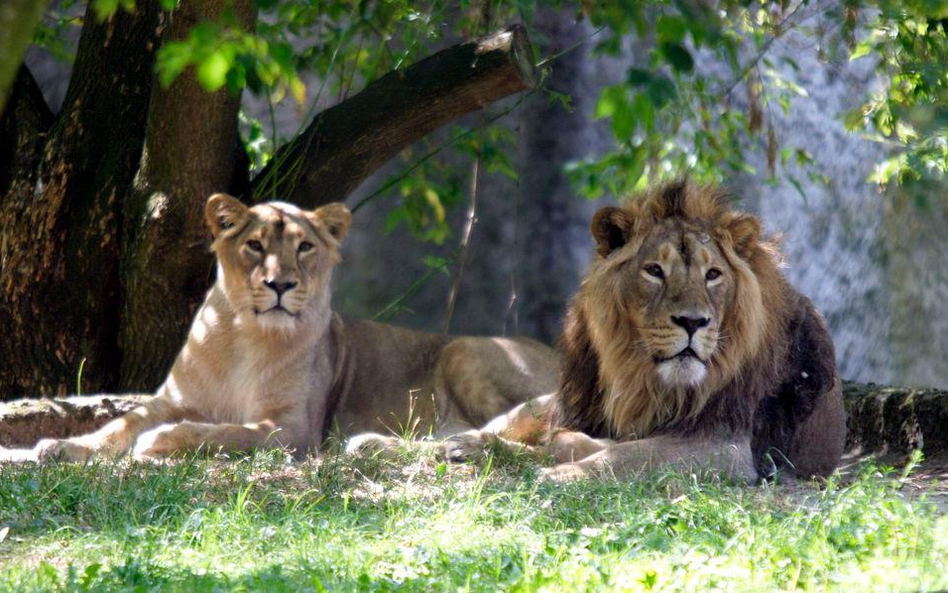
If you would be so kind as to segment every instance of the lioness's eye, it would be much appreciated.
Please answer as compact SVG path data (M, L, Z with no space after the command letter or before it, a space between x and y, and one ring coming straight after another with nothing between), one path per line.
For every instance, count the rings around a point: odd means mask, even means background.
M298 251L301 252L306 252L310 251L313 247L313 244L305 241L300 243L298 247Z
M650 264L643 267L647 274L660 279L664 278L664 273L661 267L657 264Z
M706 273L706 281L712 281L720 277L722 273L719 269L710 268Z
M253 251L258 252L263 252L263 247L261 243L256 240L249 240L246 245Z

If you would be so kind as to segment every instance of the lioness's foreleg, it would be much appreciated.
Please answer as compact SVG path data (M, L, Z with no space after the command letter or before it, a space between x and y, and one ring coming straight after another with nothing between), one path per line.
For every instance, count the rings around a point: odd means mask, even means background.
M280 437L281 429L275 422L267 420L258 423L236 424L214 424L188 421L160 426L141 435L135 445L133 452L136 458L164 458L174 454L195 451L203 447L210 452L222 451L227 452L248 451L259 447L290 445L288 441Z
M176 405L167 397L157 396L124 415L112 421L93 433L65 439L42 439L35 445L33 452L38 461L59 457L71 461L84 461L95 455L117 457L127 452L136 441L140 434L156 426L169 422L176 422L190 416L187 410Z
M577 479L612 477L620 479L661 467L669 467L689 471L700 469L718 470L736 479L754 481L758 477L753 462L749 438L728 440L702 439L686 439L671 437L655 437L639 440L614 444L579 461L558 464L543 471L545 476L556 481L567 481Z

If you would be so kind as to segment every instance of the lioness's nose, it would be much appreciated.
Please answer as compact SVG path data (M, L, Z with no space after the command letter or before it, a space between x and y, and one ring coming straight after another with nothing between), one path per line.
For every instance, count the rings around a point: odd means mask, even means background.
M265 281L264 283L273 290L280 296L297 285L297 282L283 282Z
M671 322L685 329L689 336L691 336L699 329L708 325L711 319L704 317L695 317L671 316Z

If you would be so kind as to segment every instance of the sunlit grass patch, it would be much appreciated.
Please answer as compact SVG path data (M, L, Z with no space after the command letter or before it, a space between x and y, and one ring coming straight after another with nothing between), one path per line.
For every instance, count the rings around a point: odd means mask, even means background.
M0 546L0 589L43 589L162 588L207 590L221 588L288 590L333 588L370 590L401 589L629 589L930 589L948 586L943 567L948 559L948 523L925 498L905 497L899 475L864 463L856 476L822 485L801 483L737 486L717 476L659 473L624 483L589 482L559 485L538 481L538 464L529 456L491 456L476 464L446 465L424 451L408 449L392 457L351 458L340 454L296 464L279 450L231 459L196 456L163 466L130 462L0 466L0 527L10 527Z

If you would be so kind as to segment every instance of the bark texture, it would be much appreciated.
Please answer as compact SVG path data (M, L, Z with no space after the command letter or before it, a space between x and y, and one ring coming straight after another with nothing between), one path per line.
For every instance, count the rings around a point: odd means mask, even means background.
M63 107L45 145L35 182L29 177L15 180L0 204L0 223L3 239L0 249L0 344L0 390L9 395L29 393L62 394L75 387L79 367L84 358L83 386L94 389L115 386L119 360L116 339L119 301L118 276L122 198L131 181L141 153L159 19L156 3L142 2L133 14L121 10L108 20L98 21L90 4L77 51L75 68Z
M0 118L0 138L4 139L0 144L0 198L15 193L32 190L36 180L36 176L47 134L53 122L53 117L44 100L42 94L29 70L24 64L20 69L15 82L11 90L8 108ZM14 183L22 186L14 188Z
M122 355L120 390L153 391L164 378L173 359L184 340L193 314L213 279L213 265L202 211L208 196L216 192L235 192L236 156L239 142L237 126L240 96L223 89L211 94L203 90L190 68L165 89L154 83L148 114L146 138L140 168L125 209L122 261L122 312L119 341ZM257 14L251 0L193 0L181 2L171 16L170 23L163 36L164 41L185 39L197 22L218 20L229 10L246 30L252 28Z
M516 25L498 33L451 47L414 64L403 71L394 71L369 84L358 94L319 114L301 135L281 150L253 182L254 198L258 200L280 198L308 207L345 199L363 180L405 147L441 126L509 95L531 88L536 82L536 73L525 28Z
M590 139L596 135L591 123L592 98L586 89L595 86L593 64L584 45L580 46L551 62L552 72L545 84L547 89L572 97L574 110L568 111L561 105L540 94L530 98L522 111L520 152L525 166L521 167L522 245L519 303L519 328L522 333L552 344L560 333L566 304L575 292L589 259L592 243L588 225L599 204L578 198L571 189L563 171L564 164L587 157L591 152ZM591 32L567 11L545 9L537 11L533 23L548 41L544 54L556 54L582 42Z

